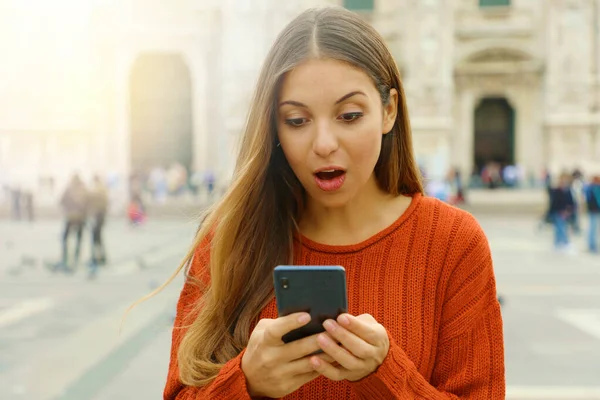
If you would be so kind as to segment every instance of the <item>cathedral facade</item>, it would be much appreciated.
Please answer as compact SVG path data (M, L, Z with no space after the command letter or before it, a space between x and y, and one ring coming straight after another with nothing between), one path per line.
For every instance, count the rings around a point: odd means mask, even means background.
M56 0L53 9L64 4L64 14L52 24L42 9L37 16L16 0L0 16L2 44L12 56L1 68L4 96L0 117L0 170L7 181L29 182L36 188L43 179L53 178L60 186L74 170L86 175L105 172L120 177L124 191L129 174L178 162L195 171L213 170L224 183L232 175L239 136L243 128L254 85L265 56L276 35L296 14L309 7L332 5L345 6L370 21L385 38L402 73L419 164L432 176L443 176L449 168L458 168L466 176L490 162L520 166L529 174L540 175L544 167L556 171L566 168L594 169L600 164L600 0L177 0L101 0L86 6L72 0ZM21 39L25 33L35 43L45 40L43 48L24 54ZM20 16L28 23L17 25L7 23ZM28 80L8 79L13 70Z

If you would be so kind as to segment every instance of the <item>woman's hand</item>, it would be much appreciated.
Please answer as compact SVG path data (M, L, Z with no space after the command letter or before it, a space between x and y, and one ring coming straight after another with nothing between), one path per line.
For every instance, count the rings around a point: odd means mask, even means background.
M282 340L282 336L295 329L305 325L310 321L310 315L306 313L296 313L275 319L264 319L260 320L251 335L245 352L242 358L241 367L246 378L249 395L253 397L260 397L279 398L291 393L320 375L313 367L309 356L320 349L315 335L311 336L285 344Z
M322 356L311 356L310 360L315 371L332 380L338 381L346 379L350 381L357 381L369 375L376 370L386 357L389 349L389 340L386 329L369 314L363 314L357 317L347 314L342 314L337 318L337 322L333 320L327 320L323 324L328 334L319 334L317 341L322 350L340 365L335 366Z

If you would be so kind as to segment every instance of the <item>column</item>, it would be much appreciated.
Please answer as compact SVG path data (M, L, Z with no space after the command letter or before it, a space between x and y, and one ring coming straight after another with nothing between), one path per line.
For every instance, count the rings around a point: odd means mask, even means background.
M211 136L208 130L209 122L209 116L207 112L207 92L206 87L207 65L208 60L202 55L207 52L202 43L196 43L194 49L188 49L185 58L189 70L192 86L193 136L193 157L192 164L194 169L203 170L207 168L210 164L216 161L211 155Z
M533 147L531 132L531 121L532 115L531 111L530 98L528 94L529 89L524 82L517 82L518 87L510 91L506 98L513 110L515 116L514 127L514 142L515 162L529 171L531 167L531 157L537 147Z
M470 175L473 168L474 124L475 98L474 94L470 89L464 88L460 93L459 103L457 108L459 109L459 119L456 125L455 139L452 144L452 164L458 166L465 177Z
M116 59L116 70L115 89L113 93L115 97L114 124L114 130L111 134L112 138L112 146L113 152L109 152L109 173L119 179L116 189L116 201L121 202L126 201L128 197L129 185L129 178L131 171L131 149L129 103L130 96L129 89L129 80L133 64L137 55L126 45L121 47L118 51Z
M561 144L553 143L552 160L556 168L570 167L574 160L569 153L579 146L585 138L574 138L569 135L586 135L586 130L581 128L588 123L594 103L595 94L593 90L596 79L595 63L597 58L595 40L597 33L594 28L594 19L597 13L593 8L594 2L580 0L565 2L555 0L547 2L549 17L547 24L547 40L546 97L547 117L555 132L564 132L559 139L555 136L553 140L559 140ZM584 155L580 154L577 161L581 163L588 161Z
M593 160L596 160L597 165L598 164L595 168L599 170L600 170L600 126L597 125L593 127L594 143L594 151Z

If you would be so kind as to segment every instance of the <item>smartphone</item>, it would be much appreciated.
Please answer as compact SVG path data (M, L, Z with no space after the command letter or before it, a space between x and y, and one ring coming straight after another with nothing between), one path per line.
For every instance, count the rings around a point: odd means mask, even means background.
M306 325L283 336L282 340L286 343L324 331L323 322L328 319L336 319L338 315L348 311L347 298L346 276L345 269L340 266L278 266L273 270L274 286L279 317L298 312L308 312L311 316L311 321Z

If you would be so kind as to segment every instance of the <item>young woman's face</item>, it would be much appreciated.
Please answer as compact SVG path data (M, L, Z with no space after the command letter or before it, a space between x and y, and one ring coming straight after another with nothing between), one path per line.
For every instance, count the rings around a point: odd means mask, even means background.
M372 80L361 70L339 61L330 59L311 59L301 64L286 75L279 94L277 127L279 141L289 164L311 199L327 207L338 207L346 204L364 189L376 190L374 168L379 157L383 135L392 129L397 111L397 92L392 88L389 105L383 107L381 98Z

